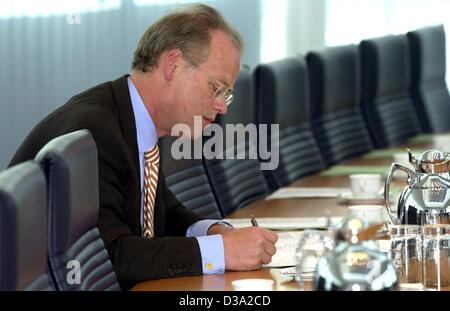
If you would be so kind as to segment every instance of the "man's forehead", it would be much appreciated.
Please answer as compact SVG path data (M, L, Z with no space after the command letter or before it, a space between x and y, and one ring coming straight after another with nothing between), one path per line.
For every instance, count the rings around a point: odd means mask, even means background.
M231 39L228 35L222 32L213 32L210 47L210 53L205 65L207 65L213 68L215 72L214 74L216 79L228 85L233 83L239 71L240 61L240 57L239 52L235 45Z
M237 55L238 59L240 57L238 49L235 44L231 37L227 34L221 31L215 31L211 33L210 54L214 53L219 57L224 57L228 55L228 54Z

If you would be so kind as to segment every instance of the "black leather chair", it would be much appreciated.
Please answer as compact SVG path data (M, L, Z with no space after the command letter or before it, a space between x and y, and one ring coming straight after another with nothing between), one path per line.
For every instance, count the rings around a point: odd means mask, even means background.
M30 161L11 167L0 173L0 290L14 291L19 290L31 290L35 291L55 289L52 282L47 263L47 202L46 183L44 174L38 165Z
M400 144L422 131L419 119L410 95L410 73L409 46L406 35L390 35L382 37L364 40L360 44L362 64L362 89L363 93L362 108L363 114L369 129L375 147L386 147Z
M321 51L310 52L307 56L310 83L311 113L311 120L312 128L324 160L328 166L364 153L374 148L361 111L360 104L361 94L360 90L361 84L360 59L358 47L354 45L346 45L348 46L331 47Z
M120 290L116 275L96 226L99 210L97 150L95 142L88 130L80 130L53 139L44 146L35 157L35 161L39 163L46 173L48 187L49 231L49 265L58 290ZM80 268L80 275L79 282L75 273L77 268Z
M205 163L212 187L215 193L221 208L225 216L236 210L241 208L269 193L269 187L267 183L263 172L260 168L260 163L256 157L252 159L250 157L250 150L254 150L257 157L256 139L252 141L249 137L244 137L240 138L236 135L233 146L226 146L226 136L234 135L234 131L227 132L227 124L234 126L238 124L246 127L250 126L257 130L254 120L254 92L253 79L249 67L242 67L233 89L234 101L228 108L228 112L224 115L218 116L216 123L221 126L224 136L224 148L227 147L233 152L233 156L227 159L205 159ZM237 155L238 153L242 155L242 160ZM249 149L251 145L253 149Z
M280 128L279 135L279 141L280 161L278 169L271 172L278 186L284 186L302 177L317 172L325 167L321 157L320 152L310 127L309 118L309 85L307 65L303 57L297 58L288 58L266 64L259 65L255 70L256 92L257 96L256 101L257 106L256 115L258 124L279 124Z
M419 113L419 117L425 132L444 132L450 130L450 124L449 120L450 112L450 97L445 80L446 70L446 43L444 27L441 25L418 29L407 33L411 49L411 92L414 103Z
M159 140L161 162L160 160L160 166L166 179L166 183L169 188L175 195L178 200L187 208L195 212L208 218L222 219L222 213L216 199L208 178L202 159L195 159L193 156L193 143L190 141L185 142L191 145L191 150L190 159L176 159L172 157L171 150L172 143L178 138L170 137L165 137Z

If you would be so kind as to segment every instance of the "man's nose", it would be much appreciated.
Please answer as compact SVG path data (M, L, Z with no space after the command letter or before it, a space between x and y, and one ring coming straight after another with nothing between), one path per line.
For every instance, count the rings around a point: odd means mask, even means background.
M218 112L218 113L223 115L224 114L227 112L227 108L226 101L224 96L219 96L219 97L215 99L214 103L214 107Z

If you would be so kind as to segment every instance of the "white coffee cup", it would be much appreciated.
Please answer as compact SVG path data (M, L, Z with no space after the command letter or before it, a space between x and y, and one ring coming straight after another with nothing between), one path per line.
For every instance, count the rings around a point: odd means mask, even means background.
M363 221L365 225L369 225L380 224L385 223L387 220L385 216L385 208L380 205L354 205L348 207L349 216L354 217Z
M350 177L350 187L354 198L378 198L380 195L380 191L382 184L382 176L379 174L351 174Z
M235 291L272 291L274 286L274 280L266 279L239 279L241 280L236 280L231 282L232 286Z

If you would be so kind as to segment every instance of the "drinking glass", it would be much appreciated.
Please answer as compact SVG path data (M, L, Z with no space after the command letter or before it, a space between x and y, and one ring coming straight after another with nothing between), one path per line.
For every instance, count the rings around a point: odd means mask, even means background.
M425 288L433 290L441 290L441 288L450 284L450 225L446 224L440 224L438 225L425 225L423 228L423 284Z
M298 246L296 252L296 273L295 278L301 290L305 290L305 281L311 281L314 279L318 263L320 259L330 255L335 246L334 240L328 232L316 230L305 230L301 235L298 242Z
M400 283L422 283L422 244L421 227L417 225L392 225L390 228L390 256L396 268L398 277Z

